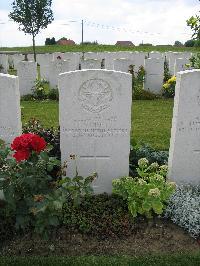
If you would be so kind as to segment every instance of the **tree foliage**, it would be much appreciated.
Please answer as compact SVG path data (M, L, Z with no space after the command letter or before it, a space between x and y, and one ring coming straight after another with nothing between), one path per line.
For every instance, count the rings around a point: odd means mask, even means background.
M45 45L55 45L56 43L55 37L51 37L53 38L46 38L45 43Z
M200 40L200 16L196 15L197 16L193 16L187 20L187 25L190 26L191 30L192 28L193 33L192 37L197 40Z
M51 9L52 1L53 0L16 0L12 3L12 7L13 11L9 13L9 18L18 23L19 25L19 30L24 31L25 34L28 34L32 35L33 43L33 47L35 59L36 61L35 50L35 39L36 35L40 32L41 29L45 29L53 20L53 13Z

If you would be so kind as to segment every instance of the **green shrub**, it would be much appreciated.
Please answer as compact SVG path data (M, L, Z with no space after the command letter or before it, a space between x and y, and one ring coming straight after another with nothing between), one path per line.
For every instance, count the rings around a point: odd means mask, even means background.
M168 152L166 151L158 151L151 147L147 144L143 144L139 145L131 146L129 160L129 172L130 176L134 177L138 175L137 174L138 160L141 158L147 158L150 164L155 162L161 165L167 164L168 160Z
M167 98L173 98L175 95L176 78L175 76L174 76L173 76L163 85L162 94L163 96Z
M175 183L173 182L166 181L167 170L167 166L165 165L160 166L156 163L149 164L148 160L145 158L141 158L138 162L138 166L139 166L137 170L138 176L137 178L127 177L121 177L123 178L113 180L113 193L123 197L123 199L127 201L128 208L133 217L136 217L138 214L146 216L147 218L151 218L154 214L158 215L162 214L169 198L175 189Z
M157 94L156 96L155 94L150 92L151 91L146 91L143 89L143 85L145 76L145 70L143 66L140 66L140 67L137 73L136 71L135 73L134 69L134 65L132 65L129 72L132 74L132 98L138 100L151 100L157 98Z
M0 249L1 249L4 242L12 239L16 232L15 227L15 221L14 217L10 216L6 211L6 205L5 201L1 200L0 201Z
M169 69L169 65L165 57L164 66L164 79L163 80L165 84L171 77L171 75Z
M100 195L95 195L88 197L84 197L84 198L79 206L74 206L71 202L67 202L64 207L63 218L64 225L69 229L75 231L92 235L100 238L104 238L116 236L125 236L131 233L135 226L133 220L128 211L127 204L122 198L117 195L112 195L102 194Z
M52 89L50 88L47 95L48 99L53 100L57 100L58 102L59 98L59 95L58 88L54 89L55 88Z
M198 54L194 55L190 58L191 66L192 67L196 69L200 69L200 53L196 53Z
M35 84L32 90L33 92L33 98L38 100L42 100L47 99L48 86L49 86L47 81L44 79L36 79Z

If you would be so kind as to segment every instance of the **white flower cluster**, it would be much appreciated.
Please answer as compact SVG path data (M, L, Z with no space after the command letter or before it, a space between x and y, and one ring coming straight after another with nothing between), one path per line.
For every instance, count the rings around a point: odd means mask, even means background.
M181 186L177 187L175 192L171 197L169 201L168 205L165 211L165 215L166 217L171 219L174 223L180 226L189 232L191 236L192 236L196 238L200 236L200 186L199 186L183 185L185 186Z
M149 196L158 197L160 196L160 190L157 188L153 188L155 189L150 189L148 193Z
M146 158L142 158L138 160L138 166L141 168L147 167L149 163L149 162Z

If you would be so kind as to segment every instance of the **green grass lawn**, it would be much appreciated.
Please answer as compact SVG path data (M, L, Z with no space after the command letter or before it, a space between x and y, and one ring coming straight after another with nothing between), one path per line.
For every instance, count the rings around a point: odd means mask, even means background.
M173 100L138 100L133 102L132 109L132 121L131 142L141 142L148 143L152 146L157 149L163 150L167 150L169 147L171 125L173 104ZM56 127L59 125L58 118L58 102L54 101L21 101L22 113L22 119L23 123L28 121L31 118L35 118L41 121L42 124L46 127Z
M123 266L129 265L136 266L171 266L196 266L200 265L200 254L179 254L181 255L176 255L150 256L146 257L146 256L142 257L114 256L110 257L106 256L99 256L65 257L32 257L9 257L0 258L0 266L45 266L63 266L67 265L74 266L81 266L85 265L89 266L94 265L109 266L118 266L116 265Z
M163 46L165 45L149 46L142 46L126 47L111 45L74 45L70 46L54 45L51 45L47 46L36 46L36 51L37 53L41 53L66 52L90 52L119 51L144 51L148 52L153 51L158 51L162 52L171 51L177 51L181 52L186 51L200 52L200 47L176 47L169 45ZM1 46L0 51L12 51L27 52L32 53L33 50L31 45L28 47L2 47Z

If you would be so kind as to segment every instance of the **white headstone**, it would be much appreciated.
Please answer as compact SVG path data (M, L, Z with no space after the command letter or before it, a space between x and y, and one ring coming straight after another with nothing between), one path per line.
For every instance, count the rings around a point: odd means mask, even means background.
M174 66L176 59L181 58L182 58L181 53L179 52L170 52L168 53L167 54L167 59L169 63L169 71L173 76L174 72Z
M109 52L105 53L105 69L109 70L113 70L114 68L114 59L120 58L120 56L116 54L118 53L116 52Z
M81 69L101 69L101 60L97 59L83 59L85 60L81 60Z
M63 54L65 55L63 56L64 60L70 60L70 71L80 70L79 69L79 65L81 60L82 53L72 53L68 52Z
M14 56L13 54L13 59L14 69L17 70L18 64L20 62L24 60L24 55L20 54L15 54Z
M177 81L176 85L174 105L172 125L170 145L169 156L169 177L179 184L186 183L196 184L200 184L200 70L191 70L189 71L179 72L177 75Z
M10 144L16 136L20 135L22 131L21 118L20 100L19 85L18 77L4 74L0 74L0 139L4 140L7 144Z
M114 65L114 69L115 71L119 71L128 73L130 68L130 66L134 64L133 61L132 61L129 59L123 58L119 58L121 59L114 59L113 63Z
M37 62L40 66L41 67L45 65L48 65L52 60L53 62L53 54L46 53L44 54L37 54L36 61L37 59Z
M190 63L189 59L183 58L178 58L175 60L174 69L174 75L176 76L178 72L187 70L190 68L186 65L190 64Z
M17 70L17 75L19 78L19 84L20 94L21 96L29 94L32 94L32 90L35 84L35 80L37 79L37 64L36 62L28 61L22 61L18 63Z
M8 61L8 55L4 54L0 54L0 73L4 73L4 74L8 73L9 66Z
M145 58L147 58L148 54L143 52L133 52L130 56L130 58L133 62L134 67L134 71L138 72L139 69L142 65L144 68L145 62Z
M161 91L163 85L164 71L164 59L149 58L145 60L145 72L146 72L145 76L144 89L147 90L148 90L156 94L159 94Z
M149 53L149 58L159 58L159 59L164 57L164 54L161 53L157 51L153 51Z
M131 124L132 79L130 74L120 72L104 70L82 70L59 75L59 109L61 145L61 154L62 162L68 160L67 176L74 177L75 173L74 161L69 159L71 154L78 156L77 163L79 175L86 176L94 172L98 172L98 177L94 184L94 189L95 193L101 193L106 192L111 193L112 189L112 179L121 177L129 174L130 129Z
M57 60L50 62L49 65L44 66L43 69L44 72L42 73L45 73L45 78L49 83L50 87L55 88L58 86L58 75L62 73L70 71L70 62L69 60L65 60L57 59Z

